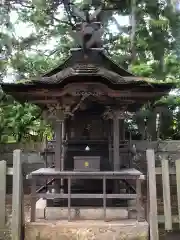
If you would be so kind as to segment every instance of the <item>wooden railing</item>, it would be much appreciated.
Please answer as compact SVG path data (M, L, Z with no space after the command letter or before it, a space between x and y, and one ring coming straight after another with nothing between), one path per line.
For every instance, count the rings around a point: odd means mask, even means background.
M157 168L155 166L155 155L153 149L148 149L146 152L148 167L148 182L149 190L148 188L149 200L149 214L150 234L151 240L159 240L158 227L158 223L163 222L157 212L157 194L156 175L162 175L163 196L164 208L164 214L165 230L172 230L173 221L180 224L180 160L178 159L175 160L175 168L170 168L169 165L168 155L167 152L161 152L162 159L161 160L161 167ZM22 226L24 226L23 209L23 186L22 161L21 150L15 150L13 154L13 168L7 168L6 161L0 161L0 207L1 205L0 214L0 228L3 229L5 222L5 208L6 186L6 179L7 175L13 175L13 181L12 222L12 240L21 239L22 233ZM103 193L95 196L103 199L103 206L105 210L106 204L106 199L120 197L124 198L124 196L120 194L110 195L106 194L106 179L117 179L122 178L127 179L127 176L119 176L118 174L111 172L98 172L94 178L101 178L103 181ZM81 198L81 197L71 193L70 187L72 179L82 177L82 173L70 172L69 175L65 172L60 173L56 172L59 178L65 178L69 179L69 185L67 194L59 195L58 193L57 197L67 198L69 202L69 210L71 207L71 199L75 197ZM176 175L177 191L177 196L178 216L172 216L171 207L170 179L170 175ZM31 220L36 217L33 211L35 212L35 201L36 191L34 190L35 183L32 188L33 190L32 198L33 200L32 207ZM137 196L127 194L126 197L136 198ZM140 192L140 183L138 188L137 193ZM89 178L88 172L84 178ZM104 219L106 215L104 210ZM84 196L89 198L89 195L88 195ZM46 177L49 178L48 173ZM58 178L53 175L52 177ZM91 197L95 197L93 194ZM138 196L137 200L140 198ZM138 210L138 204L137 207Z
M70 222L71 203L71 199L103 199L104 220L106 220L106 203L107 199L136 199L137 220L141 222L141 198L142 200L141 191L141 180L144 180L142 173L134 169L130 169L124 170L117 172L92 172L60 171L50 168L43 168L38 170L31 173L28 177L32 179L31 205L31 221L34 222L35 220L35 209L37 196L38 197L49 199L59 198L64 199L68 199L68 215L67 217ZM71 181L75 179L102 179L103 184L102 185L103 194L77 194L71 192ZM68 179L68 189L67 193L36 193L36 180L40 178L46 179L50 178L59 179ZM109 179L119 180L124 179L132 179L136 180L136 194L130 194L126 193L122 194L120 193L116 193L106 194L106 180Z

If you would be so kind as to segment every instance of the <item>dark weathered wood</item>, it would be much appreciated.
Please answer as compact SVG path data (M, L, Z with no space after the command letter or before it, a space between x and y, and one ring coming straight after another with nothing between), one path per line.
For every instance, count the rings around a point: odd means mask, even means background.
M62 124L62 142L61 147L62 145L61 156L61 160L60 158L61 164L60 162L61 167L61 171L65 170L64 169L64 165L65 153L65 147L63 143L63 141L65 137L65 121L63 121ZM61 191L63 191L63 187L64 183L63 177L61 180Z
M114 171L118 171L120 170L120 166L119 149L119 120L118 115L115 111L113 118L113 164L114 162L113 167Z
M92 172L87 172L69 171L58 171L52 168L42 168L32 172L26 177L29 179L33 177L38 177L36 178L43 177L47 177L66 178L69 176L71 176L73 178L80 178L97 179L102 179L104 175L108 179L115 179L113 178L120 179L126 179L131 178L129 179L138 178L143 174L139 171L133 168L131 169L123 169L119 171L110 171Z
M32 179L31 192L31 210L30 214L31 212L30 220L31 222L35 222L35 221L36 215L35 217L36 209L36 195L37 197L36 192L36 180L34 179Z
M112 137L112 119L108 119L107 122L108 120L108 143L109 157L109 161L111 165L112 167L113 165L113 157L112 146L110 145L112 145L111 141Z
M95 199L101 199L99 198L103 199L104 195L102 194L71 194L71 199L82 199L86 198ZM135 199L137 198L137 194L106 194L106 198L109 199ZM59 194L45 193L44 193L37 194L38 197L50 199L59 198L64 198L68 199L69 194Z
M55 146L55 166L56 170L61 170L61 161L62 145L62 121L56 121L55 126L56 141Z
M68 221L72 220L71 219L71 177L68 177Z
M55 131L56 140L55 143L55 170L60 170L61 172L61 162L62 146L62 122L63 121L57 120L54 125ZM59 180L55 180L54 184L55 188L55 190L57 193L61 191L60 190L61 179Z
M118 113L114 112L113 117L113 170L115 171L119 171L120 169L120 159L119 142L119 122ZM118 193L120 191L119 186L119 181L115 180L114 183L114 189L115 193Z
M110 179L122 180L121 179L125 180L132 179L136 180L137 178L137 176L127 176L123 175L119 176L114 175L116 176L108 176L105 178ZM89 177L81 175L82 176L78 176L74 175L73 174L72 179L103 179L103 176L105 175L99 176L93 176ZM49 177L53 177L53 175L42 175L41 177L37 176L33 178L39 179L41 178L45 179L49 179ZM66 179L69 177L67 176L62 176L64 175L58 176L58 175L53 178L57 179L61 179L62 178Z
M141 190L141 181L142 180L138 179L136 181L136 191L137 197L136 202L137 216L137 220L139 221L143 220L141 218L142 213L141 215L141 196L142 198L141 193L142 195Z
M104 175L103 180L103 208L104 216L104 220L106 220L106 178Z
M119 122L119 130L120 134L119 132L120 138L119 137L120 141L124 141L125 139L125 128L124 119L120 119Z
M141 88L137 86L132 84L131 86L133 90L132 92L127 84L122 84L116 85L116 89L118 87L120 88L116 90L114 90L110 88L106 85L99 83L85 82L80 84L76 83L70 84L72 85L68 85L62 90L58 90L53 88L51 89L46 88L44 92L42 89L38 89L31 91L26 92L27 97L28 96L34 96L35 100L37 95L37 97L52 97L60 97L67 94L77 96L78 93L82 92L82 94L85 93L89 93L89 95L103 96L105 95L113 97L142 98L146 99L147 98L152 98L156 96L161 95L160 96L164 94L164 91L159 91L155 88L148 86ZM93 86L94 90L91 94L88 89ZM20 94L24 95L24 89L21 90L23 91L19 91L18 94Z

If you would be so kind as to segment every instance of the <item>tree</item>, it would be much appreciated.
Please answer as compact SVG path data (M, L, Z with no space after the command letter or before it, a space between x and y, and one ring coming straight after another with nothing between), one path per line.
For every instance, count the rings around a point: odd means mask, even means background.
M154 78L158 81L173 81L180 82L179 44L180 28L180 16L179 12L175 11L170 0L158 1L160 0L136 0L136 5L134 1L123 1L105 0L104 5L105 11L100 15L100 19L104 24L104 35L103 37L105 49L116 62L129 69L137 75ZM7 71L10 67L16 74L16 80L23 80L44 73L63 61L67 56L70 48L76 45L73 40L70 34L70 30L78 19L73 16L72 11L72 5L68 5L68 1L52 0L21 0L7 0L1 8L1 18L4 31L0 32L0 52L1 56L0 63L1 80L7 73ZM5 122L3 126L7 126L8 133L14 129L17 135L16 140L22 139L37 120L34 116L38 116L40 110L27 104L23 106L13 102L12 101L11 106L13 110L10 115L8 112L10 108L6 106L3 111ZM178 98L173 107L170 108L170 98L167 97L164 104L171 110L171 115L173 120L168 120L172 130L176 124L176 130L168 131L161 134L162 138L174 137L179 129L179 115L174 113L175 108L177 113ZM12 22L11 17L12 12L17 14L19 23L23 22L31 26L33 30L27 37L20 37L16 36L16 25ZM126 16L131 17L130 24L123 27L116 16ZM110 27L113 23L117 26L118 32L112 31ZM80 7L86 8L89 6L81 2ZM97 1L92 1L93 5L97 5ZM18 136L19 129L22 136ZM6 104L3 99L2 104ZM11 122L10 126L6 122ZM113 8L115 10L108 10ZM9 120L13 118L13 121Z

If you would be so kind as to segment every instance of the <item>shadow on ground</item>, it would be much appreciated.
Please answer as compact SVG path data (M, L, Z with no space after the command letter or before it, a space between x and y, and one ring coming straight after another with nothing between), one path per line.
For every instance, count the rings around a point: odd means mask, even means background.
M180 233L179 224L173 224L173 229L175 230L168 232L164 230L165 228L165 226L161 225L159 227L159 232L160 236L159 240L180 240Z
M166 233L166 235L162 238L159 239L168 240L180 240L180 231L174 231L172 232Z

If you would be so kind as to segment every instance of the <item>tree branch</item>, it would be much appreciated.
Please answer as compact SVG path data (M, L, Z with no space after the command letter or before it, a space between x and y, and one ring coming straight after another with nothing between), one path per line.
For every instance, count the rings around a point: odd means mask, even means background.
M61 20L53 16L53 19L58 22L61 23L71 26L71 23L67 21L63 20Z

